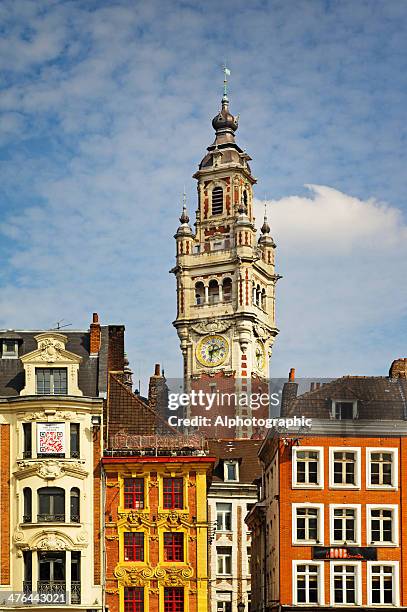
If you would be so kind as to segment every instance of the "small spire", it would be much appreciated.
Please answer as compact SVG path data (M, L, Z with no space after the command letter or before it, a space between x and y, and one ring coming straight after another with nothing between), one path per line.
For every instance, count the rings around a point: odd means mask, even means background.
M268 223L267 214L267 205L265 201L264 206L264 222L261 228L261 232L263 235L271 233L270 232L270 227Z
M186 199L186 192L184 187L183 198L183 206L181 215L179 219L182 224L188 224L189 222L189 217L187 212Z

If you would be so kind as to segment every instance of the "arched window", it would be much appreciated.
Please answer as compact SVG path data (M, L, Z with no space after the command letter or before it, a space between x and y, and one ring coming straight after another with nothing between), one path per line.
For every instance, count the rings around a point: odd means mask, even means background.
M243 192L243 203L246 211L247 211L248 203L248 197L247 192L245 189Z
M219 286L217 281L212 279L209 283L209 289L208 293L209 299L209 304L215 304L219 302Z
M225 278L223 281L222 286L223 300L224 302L228 302L232 300L232 280L229 278Z
M44 487L39 489L38 490L38 522L65 522L65 490L57 487Z
M197 282L195 286L195 303L196 305L200 305L204 304L205 298L205 288L203 282Z
M252 303L255 304L256 304L256 287L254 283L253 282L252 295Z
M259 306L261 305L261 290L260 285L257 285L256 288L256 305Z
M70 496L70 521L74 523L80 522L80 493L79 489L75 487L71 489Z
M212 192L212 215L221 215L223 211L223 189L220 187L215 187Z
M32 521L32 492L31 488L27 487L26 486L23 490L23 500L24 504L23 513L23 522L26 523L31 523Z
M264 288L263 288L261 292L261 307L264 311L266 308L266 292Z

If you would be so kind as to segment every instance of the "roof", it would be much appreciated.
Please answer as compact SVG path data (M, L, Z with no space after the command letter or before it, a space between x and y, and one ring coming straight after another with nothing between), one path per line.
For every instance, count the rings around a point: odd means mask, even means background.
M258 452L262 444L262 440L243 439L236 439L232 440L208 440L209 454L217 459L214 469L212 482L223 482L223 460L235 459L239 461L239 484L254 484L255 480L261 476L261 468L258 456Z
M98 386L98 359L90 356L90 338L89 331L66 331L64 328L63 333L68 338L66 346L67 350L78 355L82 358L79 368L79 372L78 379L79 387L85 396L92 397L98 397L99 393ZM14 359L0 359L0 396L7 397L14 396L18 396L25 385L24 366L19 358ZM10 339L14 339L18 340L19 349L19 356L20 357L38 348L37 342L34 337L46 330L29 331L9 330L2 330L0 333L0 338Z
M284 405L281 416L294 416L318 419L331 419L332 400L357 401L358 420L407 420L407 380L402 378L355 376L345 376L323 384L318 388L301 395Z

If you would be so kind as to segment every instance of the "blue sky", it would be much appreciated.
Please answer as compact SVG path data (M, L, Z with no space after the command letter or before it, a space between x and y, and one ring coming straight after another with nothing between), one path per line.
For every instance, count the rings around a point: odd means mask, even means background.
M48 328L63 318L76 328L88 326L93 311L99 312L102 322L126 324L127 349L136 377L146 378L157 361L163 364L169 377L179 375L181 363L177 337L171 323L175 315L175 282L168 272L174 262L174 240L183 186L187 188L189 208L194 210L196 190L192 175L213 138L211 119L219 108L222 86L221 66L225 58L231 69L230 95L232 112L241 114L237 142L251 154L260 216L266 198L274 237L278 245L277 271L284 275L278 286L278 325L281 331L275 346L271 374L284 377L292 366L303 376L334 376L342 374L385 374L393 358L405 355L407 285L406 158L407 112L407 4L404 0L220 2L50 1L3 0L0 5L0 58L1 80L0 111L1 212L0 328Z

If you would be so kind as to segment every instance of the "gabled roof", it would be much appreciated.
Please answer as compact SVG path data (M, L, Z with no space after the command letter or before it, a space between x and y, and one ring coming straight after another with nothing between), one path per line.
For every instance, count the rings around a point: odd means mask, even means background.
M262 444L262 440L243 439L235 439L231 440L208 440L209 454L217 458L213 473L213 482L223 482L223 460L235 459L239 461L239 484L254 484L254 481L261 476L261 468L258 456L258 452Z
M329 419L331 416L332 400L357 401L358 420L402 420L407 419L407 380L402 378L393 379L388 377L344 376L324 384L318 388L303 394L289 402L281 416L294 416L318 419Z

